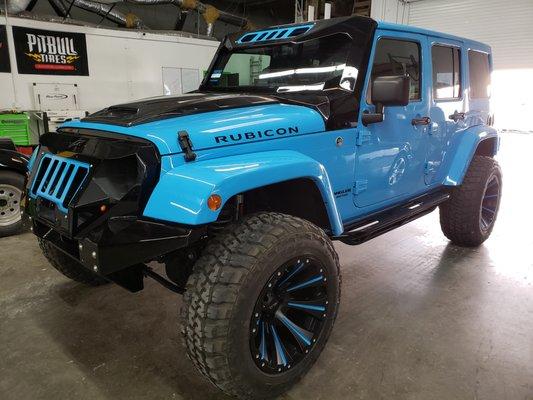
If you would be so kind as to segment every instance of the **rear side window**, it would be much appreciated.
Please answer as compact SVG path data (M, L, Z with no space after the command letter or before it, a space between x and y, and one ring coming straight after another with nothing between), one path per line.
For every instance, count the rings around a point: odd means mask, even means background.
M469 51L468 55L469 61L470 98L488 98L490 95L489 91L490 89L490 71L488 54L475 51Z
M420 100L421 96L420 65L420 47L418 43L411 41L392 39L380 39L377 44L372 70L371 78L371 82L378 76L409 75L410 79L410 100ZM370 94L371 84L367 96L367 102L370 103Z
M434 99L457 99L461 97L460 54L460 50L457 48L439 45L432 46L433 85L433 95Z

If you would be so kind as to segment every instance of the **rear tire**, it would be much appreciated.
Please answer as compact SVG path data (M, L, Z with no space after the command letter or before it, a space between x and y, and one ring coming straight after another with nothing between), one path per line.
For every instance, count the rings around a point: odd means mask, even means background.
M481 245L491 234L495 223L499 208L502 190L502 173L497 161L489 157L475 155L471 162L462 184L454 189L451 194L451 199L440 206L440 222L442 230L446 237L458 246L473 247Z
M309 370L326 344L337 313L340 296L340 278L338 257L330 240L321 229L307 221L280 213L260 213L248 216L226 228L209 242L195 265L187 286L182 313L183 333L188 355L198 369L217 387L228 394L243 399L251 399L273 397L287 390ZM287 329L291 322L298 322L297 328L303 328L308 339L299 344L297 334ZM256 345L263 337L260 329L265 325L269 336L259 350ZM302 304L310 309L304 313ZM268 305L264 302L267 298L272 300ZM277 298L272 297L275 288ZM304 302L298 300L302 295ZM315 303L308 302L311 297Z
M22 220L20 212L20 204L22 195L24 188L24 177L22 174L6 170L0 170L0 237L13 235L21 232L22 228Z
M108 281L85 268L85 267L56 248L47 241L40 238L38 238L39 245L43 254L47 259L51 265L69 279L82 283L89 286L99 286L108 283Z

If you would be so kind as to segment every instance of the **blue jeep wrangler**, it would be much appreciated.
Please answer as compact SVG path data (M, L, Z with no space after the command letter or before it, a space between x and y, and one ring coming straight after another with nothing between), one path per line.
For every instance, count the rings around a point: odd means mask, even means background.
M502 175L494 158L499 142L489 105L491 50L484 44L448 35L356 16L233 34L223 41L198 91L178 97L160 97L109 107L44 136L31 164L31 175L27 185L26 208L44 254L55 268L73 280L96 286L111 280L133 292L143 289L143 278L150 277L172 290L184 294L183 334L189 358L207 378L226 393L245 399L273 396L286 390L310 368L326 344L338 310L340 297L339 263L333 240L357 245L439 208L442 231L454 244L478 247L492 232L501 199ZM165 264L166 277L146 265L152 260Z

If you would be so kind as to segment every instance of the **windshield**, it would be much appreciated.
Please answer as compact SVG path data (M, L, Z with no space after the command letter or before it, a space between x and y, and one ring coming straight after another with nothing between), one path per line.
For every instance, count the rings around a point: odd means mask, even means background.
M346 66L347 58L352 42L349 36L340 33L299 43L271 44L267 46L239 49L221 54L212 71L208 81L208 86L219 88L250 88L268 91L283 92L289 92L309 90L321 90L339 86L350 89L357 76L356 68Z

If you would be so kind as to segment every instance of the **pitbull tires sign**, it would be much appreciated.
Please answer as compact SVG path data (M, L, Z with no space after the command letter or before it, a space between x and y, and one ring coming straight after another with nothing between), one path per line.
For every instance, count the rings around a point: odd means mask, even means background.
M13 26L13 32L18 72L24 74L65 75L89 76L85 34L79 33L50 31Z

